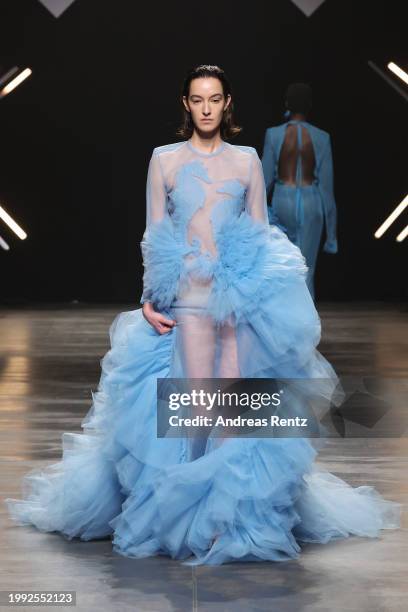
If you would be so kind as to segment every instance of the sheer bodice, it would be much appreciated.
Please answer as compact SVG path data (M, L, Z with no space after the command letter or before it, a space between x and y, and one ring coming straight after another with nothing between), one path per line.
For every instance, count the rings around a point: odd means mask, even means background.
M266 222L267 216L262 167L255 149L251 147L232 145L224 141L213 153L206 153L198 150L188 141L155 148L149 165L147 185L147 227L154 221L162 219L166 214L170 214L179 231L184 233L187 229L191 237L196 231L204 243L215 245L210 222L213 222L215 233L222 224L222 220L232 215L237 216L245 208L254 219Z
M143 293L140 302L151 301L163 307L184 299L197 306L208 307L211 291L214 300L218 287L218 293L230 285L239 273L244 272L241 264L248 265L245 255L250 246L256 254L255 234L266 234L269 228L265 187L262 165L255 149L251 147L232 145L223 141L213 153L206 153L198 150L188 141L154 148L148 170L146 200L146 230L141 244L145 269Z

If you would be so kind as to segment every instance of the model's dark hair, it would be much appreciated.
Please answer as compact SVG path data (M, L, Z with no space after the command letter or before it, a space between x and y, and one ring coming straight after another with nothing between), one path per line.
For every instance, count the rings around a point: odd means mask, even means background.
M312 105L312 90L311 86L305 83L293 83L288 87L285 98L288 110L292 113L301 113L306 115L310 112Z
M227 108L224 112L220 127L221 137L226 140L233 138L242 131L242 127L235 124L231 85L224 71L220 67L211 65L200 65L189 71L184 81L180 97L180 101L182 105L183 113L182 123L177 130L176 134L182 137L188 139L192 136L194 129L194 124L191 117L191 113L186 110L183 103L183 96L188 98L190 89L190 85L193 79L205 77L215 77L221 82L225 99L231 94L231 100Z

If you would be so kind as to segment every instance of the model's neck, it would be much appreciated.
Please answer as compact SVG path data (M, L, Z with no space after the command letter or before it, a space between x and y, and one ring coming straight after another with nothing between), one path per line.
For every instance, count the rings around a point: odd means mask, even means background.
M209 153L210 154L215 151L220 147L223 142L221 137L220 130L210 133L205 133L198 131L200 130L195 129L190 139L192 145L197 149L201 150L205 153Z
M291 113L289 120L302 121L306 121L307 119L305 114L299 113Z

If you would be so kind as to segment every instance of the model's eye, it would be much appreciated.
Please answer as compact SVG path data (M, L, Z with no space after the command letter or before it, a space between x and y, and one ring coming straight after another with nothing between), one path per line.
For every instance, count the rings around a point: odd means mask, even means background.
M213 102L217 103L221 102L221 99L214 99Z

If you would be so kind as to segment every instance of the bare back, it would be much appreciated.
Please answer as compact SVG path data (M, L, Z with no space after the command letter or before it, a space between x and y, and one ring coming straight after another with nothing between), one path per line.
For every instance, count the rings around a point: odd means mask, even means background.
M280 180L286 184L296 186L297 182L296 177L297 164L298 154L300 158L302 180L300 182L301 185L309 185L313 183L315 167L316 163L313 145L309 132L304 126L300 126L302 133L302 144L298 143L297 124L289 124L286 129L284 140L281 149L278 164L278 172Z

